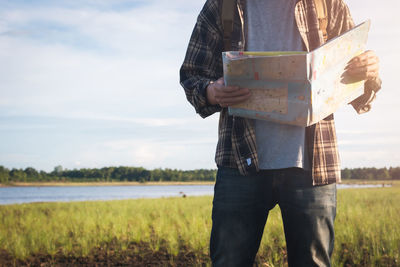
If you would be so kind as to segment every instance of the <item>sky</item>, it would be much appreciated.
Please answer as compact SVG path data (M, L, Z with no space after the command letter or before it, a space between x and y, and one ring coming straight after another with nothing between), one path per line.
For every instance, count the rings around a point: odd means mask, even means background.
M200 118L186 100L184 92L179 83L179 71L196 18L205 1L169 0L79 0L75 1L57 0L0 0L0 165L10 168L21 168L32 167L50 172L55 166L60 165L67 169L82 168L99 168L107 166L141 166L149 169L160 168L194 169L203 168L215 168L214 156L217 139L218 113L206 119ZM400 166L400 106L397 82L400 57L400 23L395 21L400 5L398 0L371 1L346 0L356 24L371 18L372 24L369 37L368 48L374 50L380 58L381 74L383 86L370 112L359 116L350 106L342 107L335 115L340 154L343 168Z

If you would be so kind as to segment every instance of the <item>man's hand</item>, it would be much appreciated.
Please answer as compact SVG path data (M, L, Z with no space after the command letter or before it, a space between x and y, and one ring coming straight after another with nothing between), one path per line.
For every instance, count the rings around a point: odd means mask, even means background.
M349 61L349 62L345 69L346 71L344 75L354 81L368 80L372 80L378 78L379 74L379 59L374 51L369 50L365 52Z
M240 88L236 86L225 86L223 78L221 78L214 82L215 83L210 83L207 88L207 99L210 104L214 105L218 104L222 107L226 107L234 105L242 102L246 100L250 97L250 93L249 89L245 88Z

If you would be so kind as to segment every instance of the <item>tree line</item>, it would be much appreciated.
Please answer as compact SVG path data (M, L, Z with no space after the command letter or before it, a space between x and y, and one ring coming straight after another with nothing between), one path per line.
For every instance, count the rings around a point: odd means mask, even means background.
M183 171L185 170L169 169L160 169L148 170L142 167L114 167L94 168L72 169L74 170L64 169L60 166L56 166L52 172L38 171L31 167L23 169L12 169L10 170L0 165L0 183L25 182L46 182L50 181L71 182L123 182L127 181L142 182L153 182L176 181L214 181L216 176L216 170L203 169Z
M24 169L10 169L0 166L0 183L5 184L15 182L45 182L49 181L70 182L119 182L124 181L147 182L180 181L215 181L216 173L215 169L182 170L172 169L159 169L148 170L142 167L115 167L72 169L74 170L62 169L62 166L56 166L52 172L46 172L42 170L38 171L32 167L28 167ZM391 167L389 168L358 168L350 169L346 168L341 171L343 179L381 180L400 179L400 167Z

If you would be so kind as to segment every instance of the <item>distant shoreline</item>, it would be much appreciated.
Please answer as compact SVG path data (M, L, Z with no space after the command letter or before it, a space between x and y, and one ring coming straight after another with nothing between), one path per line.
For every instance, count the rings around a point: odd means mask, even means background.
M201 181L195 182L182 182L176 181L178 182L142 182L144 183L138 182L15 182L8 184L0 184L0 187L47 187L56 186L60 187L67 186L155 186L178 185L213 185L215 182L205 182Z
M180 185L212 185L216 182L202 181L194 181L188 182L178 181L168 182L164 181L164 182L111 182L15 182L7 184L0 184L0 188L3 187L48 187L55 186L59 187L68 186L157 186ZM354 180L350 179L348 180L342 180L342 184L361 184L359 185L368 184L376 184L395 185L400 184L400 180Z
M371 184L375 185L379 184L390 185L395 186L393 185L398 185L400 184L400 180L367 180L349 179L341 180L343 181L339 184L356 184L360 185Z

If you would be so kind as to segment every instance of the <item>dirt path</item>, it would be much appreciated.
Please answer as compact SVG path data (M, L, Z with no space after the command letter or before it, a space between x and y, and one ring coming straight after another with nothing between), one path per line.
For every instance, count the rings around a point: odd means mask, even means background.
M111 248L104 249L100 248L93 251L86 257L79 257L71 255L66 255L59 253L53 256L39 254L30 256L30 257L24 260L15 259L6 251L0 251L0 266L39 266L43 267L52 266L136 266L140 267L147 266L206 266L208 261L208 256L204 255L200 257L192 252L188 252L183 249L178 255L174 256L167 253L166 249L161 249L156 252L152 251L147 244L131 244L125 251L118 251Z

